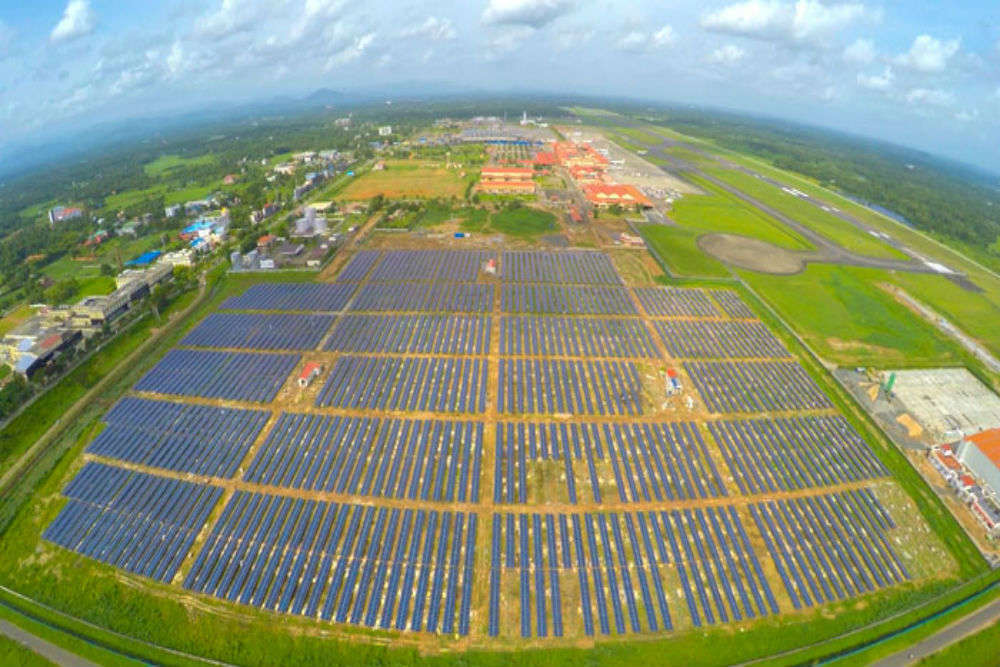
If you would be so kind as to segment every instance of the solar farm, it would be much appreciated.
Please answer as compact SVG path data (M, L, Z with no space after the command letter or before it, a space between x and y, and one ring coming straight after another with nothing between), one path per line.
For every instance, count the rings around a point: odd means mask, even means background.
M776 335L732 289L627 285L609 256L596 250L543 251L363 250L352 256L333 284L256 284L201 320L109 410L62 489L61 510L42 535L49 543L228 612L252 608L336 631L357 628L407 641L485 648L587 642L609 637L665 636L711 626L744 624L888 590L931 575L918 553L934 537L882 462Z

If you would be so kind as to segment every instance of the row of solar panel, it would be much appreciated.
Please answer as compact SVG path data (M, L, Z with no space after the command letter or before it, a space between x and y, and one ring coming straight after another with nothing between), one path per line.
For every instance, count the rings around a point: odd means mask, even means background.
M131 572L165 582L172 579L222 492L222 488L159 477L92 462L85 465L62 493L70 499L43 534L43 538L71 550Z
M186 404L127 397L117 403L103 419L108 425L86 448L89 453L138 464L208 476L232 477L269 418L269 412Z
M500 353L506 355L557 355L562 356L650 358L660 356L644 324L638 319L545 317L529 316L503 317L500 323L501 338Z
M551 617L551 635L563 636L563 607L559 573L575 569L580 619L585 635L595 635L594 611L597 619L596 630L605 635L615 633L656 631L673 627L667 596L673 570L677 573L692 622L696 626L779 613L778 606L741 521L733 507L674 511L570 515L493 514L488 631L492 637L501 634L502 573L513 570L520 572L518 589L520 636L548 636Z
M300 362L300 356L291 354L264 354L195 350L173 349L135 384L134 390L176 395L262 402L271 402L286 381L293 368Z
M708 422L708 428L719 445L733 478L743 493L748 494L795 490L814 486L831 485L883 476L889 473L855 430L842 416L826 416Z
M243 348L277 350L311 350L316 348L334 321L333 315L261 314L236 313L213 313L206 318L181 341L181 345L204 347Z
M755 412L789 410L825 409L832 407L828 398L796 361L783 362L685 362L684 367L711 412Z
M472 591L477 515L471 514L328 503L239 491L229 501L183 584L186 588L216 597L274 611L375 628L468 634Z
M419 354L451 354L484 355L489 351L491 319L487 316L447 315L344 315L338 322L325 346L328 351L345 352L403 353Z
M441 501L478 502L480 470L483 441L482 423L391 419L350 418L290 413L283 413L259 450L244 477L247 481L281 487L376 497Z
M621 285L622 281L609 257L604 253L596 251L505 251L502 256L501 271L503 280L509 282L556 283L564 284L590 284Z
M633 362L561 360L501 359L499 372L498 409L501 413L518 414L571 414L642 415L642 386L636 366Z
M603 503L601 481L607 479L609 467L614 479L614 493L622 503L693 499L726 496L726 491L697 427L691 423L641 424L601 424L591 423L549 424L497 423L494 477L494 503L509 503L578 502L576 462L585 462L589 475L589 497L584 497L583 502ZM562 463L566 487L566 497L538 497L539 489L528 479L540 463L556 459Z
M350 409L427 411L457 413L480 413L485 410L488 363L483 359L342 356L337 359L324 386L316 398L316 405L320 407L330 406Z
M884 533L895 525L886 510L870 491L853 490L819 496L755 503L749 510L760 531L795 608L847 598L892 585L909 579L909 573L893 549Z
M654 325L671 356L675 358L709 359L722 358L784 358L792 356L785 347L764 324L758 321L670 320L654 320Z
M376 267L368 280L375 282L393 281L404 282L420 281L461 282L474 282L485 263L491 259L495 259L496 255L488 251L465 250L400 250L386 252L381 262Z

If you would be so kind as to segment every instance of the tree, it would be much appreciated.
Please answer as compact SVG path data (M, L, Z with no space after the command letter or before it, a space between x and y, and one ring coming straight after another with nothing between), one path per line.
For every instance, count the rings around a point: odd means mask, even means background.
M100 267L100 271L101 275L106 276L113 276L116 272L114 268L110 265L106 263L102 263Z

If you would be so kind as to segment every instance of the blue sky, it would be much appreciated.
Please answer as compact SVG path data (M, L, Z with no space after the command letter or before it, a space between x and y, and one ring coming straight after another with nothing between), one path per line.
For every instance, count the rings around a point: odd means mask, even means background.
M202 108L216 104L307 93L319 87L346 89L418 81L454 84L480 90L551 90L555 92L642 97L762 113L888 139L1000 171L1000 2L991 1L746 0L742 1L482 0L415 2L376 0L148 0L0 0L0 147L100 121Z

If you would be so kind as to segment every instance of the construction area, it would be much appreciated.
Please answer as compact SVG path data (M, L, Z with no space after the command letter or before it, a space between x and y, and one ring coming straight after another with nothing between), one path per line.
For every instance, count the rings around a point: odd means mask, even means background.
M875 371L870 369L838 369L834 374L875 419L949 508L985 556L992 561L1000 562L1000 445L994 445L994 441L1000 442L1000 397L965 368L936 368Z
M899 485L781 340L732 289L666 287L634 282L607 253L592 250L396 249L358 250L330 283L258 283L205 318L103 417L105 425L66 476L61 511L42 536L47 543L115 566L124 577L150 578L198 599L311 619L327 630L354 625L428 650L519 645L586 645L601 637L634 637L726 625L738 628L767 617L804 612L950 573L956 565Z

